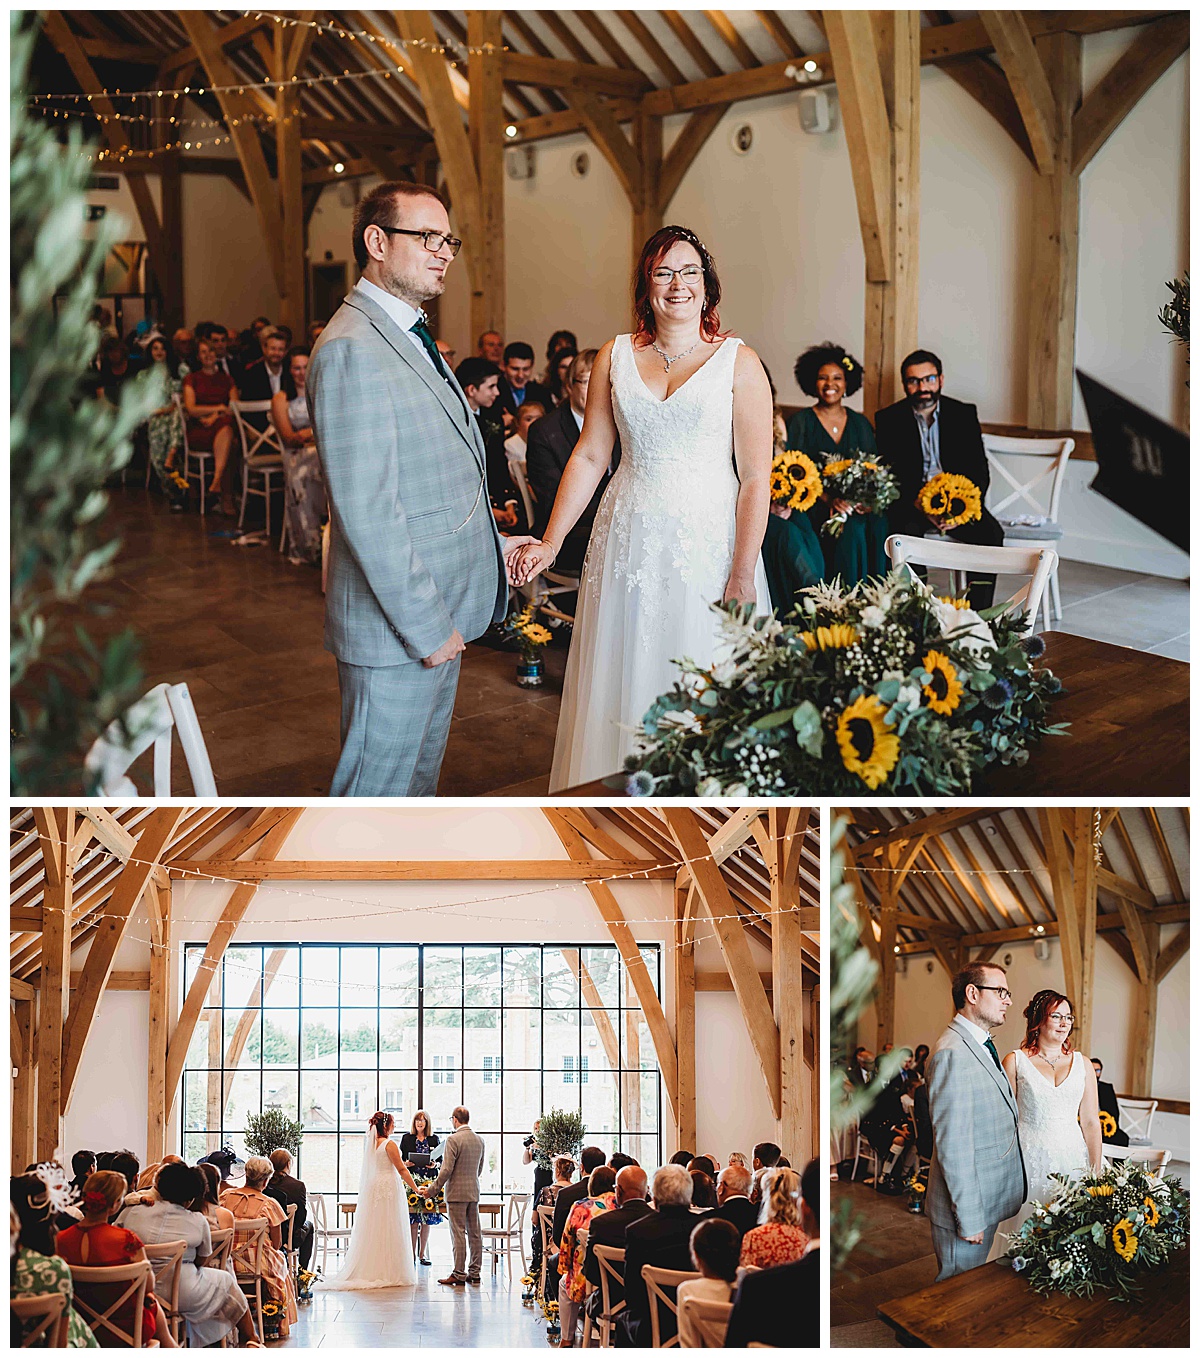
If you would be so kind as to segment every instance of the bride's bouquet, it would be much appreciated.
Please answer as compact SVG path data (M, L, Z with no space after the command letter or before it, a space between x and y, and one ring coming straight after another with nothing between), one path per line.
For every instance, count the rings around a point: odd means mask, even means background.
M816 502L822 493L822 477L812 459L802 452L795 450L786 450L774 455L770 480L771 499L774 503L784 505L790 509L801 512L808 511Z
M1189 1231L1189 1200L1176 1177L1160 1177L1143 1164L1120 1160L1106 1166L1100 1175L1091 1174L1074 1180L1058 1175L1051 1176L1063 1185L1063 1190L1048 1203L1035 1205L1033 1213L1009 1239L1006 1256L1036 1291L1090 1296L1096 1291L1108 1292L1114 1300L1128 1300L1136 1295L1140 1272L1163 1265L1173 1253L1187 1246Z
M953 528L981 518L982 502L979 488L966 477L956 474L941 472L931 478L922 488L917 497L918 507L927 515L943 522L945 527Z
M826 494L832 500L845 500L857 505L864 505L869 513L881 513L899 497L899 488L894 473L876 457L859 451L853 451L849 456L828 459L821 472ZM822 531L831 537L840 535L849 519L849 513L831 514L822 527Z
M627 791L633 795L721 797L860 795L864 790L942 795L969 792L977 775L994 763L1024 765L1035 742L1066 727L1049 723L1049 706L1062 685L1050 671L1035 664L1046 648L1040 636L1023 636L1023 617L1004 604L977 614L961 599L941 599L903 566L885 577L862 582L847 592L839 583L822 583L802 592L797 623L786 623L745 606L719 604L728 656L707 669L683 660L683 677L644 714L641 747L627 762Z

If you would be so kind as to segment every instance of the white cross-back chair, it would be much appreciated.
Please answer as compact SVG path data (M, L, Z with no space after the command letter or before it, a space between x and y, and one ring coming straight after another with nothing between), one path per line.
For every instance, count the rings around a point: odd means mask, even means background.
M538 1205L535 1210L541 1245L541 1258L538 1288L538 1298L546 1299L546 1279L550 1256L553 1248L552 1227L554 1210L552 1206Z
M1057 552L1047 547L997 547L960 543L944 538L929 539L904 535L891 535L886 542L886 551L894 566L903 564L947 569L953 573L955 593L965 594L970 578L982 574L1027 576L1027 583L1013 598L1022 607L1026 631L1031 631L1036 621L1044 592L1058 559Z
M520 459L513 457L507 457L507 464L514 483L521 497L530 531L534 522L534 501L531 489L528 483L525 463Z
M327 1275L328 1257L331 1241L336 1255L348 1242L351 1232L349 1228L329 1227L325 1198L323 1193L308 1193L308 1199L314 1230L314 1252L319 1247L321 1251L321 1273Z
M210 468L215 460L214 452L191 448L188 439L188 416L181 395L175 393L173 400L179 412L183 431L183 453L184 457L183 476L189 481L196 480L199 486L200 514L204 517L206 510L207 487L211 476Z
M1075 446L1073 438L1019 438L983 433L983 442L992 476L989 509L1004 529L1006 547L1034 542L1048 543L1060 540L1064 535L1059 516L1060 498L1067 465ZM1050 576L1048 591L1042 605L1044 626L1049 629L1051 618L1062 619L1057 562ZM1041 524L1025 524L1013 521L1021 517L1042 518Z
M239 532L243 527L248 497L255 496L264 499L265 527L267 539L271 538L271 496L273 489L283 489L283 451L281 439L269 417L272 401L234 401L231 405L242 446L242 498L238 524ZM243 417L248 414L262 414L267 416L266 426L262 431ZM250 484L251 476L261 478L261 484L257 487ZM272 482L277 475L279 479L279 486L275 487Z
M514 1193L509 1196L505 1226L481 1228L484 1251L492 1254L492 1271L494 1275L501 1253L506 1257L510 1279L512 1272L512 1247L515 1242L518 1246L524 1271L526 1256L524 1233L525 1212L531 1195L527 1193Z
M1160 1175L1173 1158L1172 1153L1168 1148L1154 1149L1149 1147L1132 1145L1123 1147L1106 1144L1103 1149L1104 1157L1109 1160L1133 1161L1140 1164L1144 1164L1147 1168Z
M626 1308L624 1298L614 1302L611 1295L612 1284L623 1286L625 1248L595 1244L591 1247L600 1272L601 1312L594 1317L585 1310L582 1347L591 1347L591 1334L593 1323L598 1328L600 1337L599 1347L613 1347L613 1333L617 1316Z
M144 1252L155 1273L154 1291L162 1307L170 1326L172 1336L179 1345L182 1341L184 1318L180 1311L179 1298L182 1263L188 1242L180 1240L171 1242L144 1245Z
M265 1285L265 1254L269 1239L269 1220L264 1218L236 1219L233 1258L236 1280L249 1302L258 1337L261 1343L264 1337L263 1308Z
M57 1292L13 1299L11 1303L12 1314L21 1326L22 1332L20 1347L47 1347L54 1348L67 1347L67 1335L69 1320L67 1298L61 1293Z
M679 1347L678 1333L664 1341L661 1336L660 1305L677 1317L678 1313L676 1291L680 1283L702 1277L699 1272L663 1269L647 1264L642 1266L642 1276L647 1288L651 1322L652 1348Z
M195 797L217 796L217 791L203 734L186 684L169 685L164 683L153 688L129 708L123 719L114 720L93 744L85 759L85 770L96 778L98 794L117 797L138 796L138 790L127 774L128 769L149 747L154 746L154 797L171 796L171 755L172 733L177 733L184 753Z
M230 1228L211 1228L212 1252L205 1261L204 1266L220 1269L227 1269L229 1265L233 1243L234 1229Z
M681 1335L683 1330L682 1319L687 1316L690 1331L700 1342L686 1345L681 1338L680 1347L724 1348L726 1334L733 1306L732 1302L722 1302L694 1297L685 1297L679 1305L681 1324Z
M71 1265L74 1305L93 1331L101 1347L159 1347L159 1341L154 1339L144 1343L142 1334L143 1310L146 1294L153 1280L153 1271L149 1261L138 1261L127 1265L91 1267ZM132 1315L132 1330L124 1329L123 1313Z
M1151 1144L1152 1127L1158 1104L1157 1100L1149 1099L1134 1099L1118 1097L1118 1107L1120 1115L1120 1126L1128 1135L1131 1146Z

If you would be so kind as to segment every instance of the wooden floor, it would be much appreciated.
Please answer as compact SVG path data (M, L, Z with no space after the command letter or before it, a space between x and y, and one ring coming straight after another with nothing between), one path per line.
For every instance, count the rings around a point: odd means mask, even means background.
M214 533L231 531L233 520L169 514L158 496L132 485L112 492L112 524L125 542L112 580L103 591L116 608L104 627L133 629L141 641L145 689L161 682L187 682L203 729L220 796L326 796L339 750L339 707L336 664L322 644L324 601L316 568L292 565L275 550L262 546L236 547ZM529 691L515 684L516 656L474 644L467 649L439 792L443 796L538 795L546 792L566 657L564 643L549 650L547 686ZM182 759L176 758L172 789L180 796L191 793ZM133 774L140 790L151 787L148 755Z

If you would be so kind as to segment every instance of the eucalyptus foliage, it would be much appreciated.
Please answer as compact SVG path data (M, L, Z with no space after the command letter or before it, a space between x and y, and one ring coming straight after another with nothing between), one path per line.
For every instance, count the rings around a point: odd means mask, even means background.
M141 680L133 636L126 631L101 647L89 636L84 619L97 611L85 597L89 587L106 575L121 544L105 527L105 481L130 461L132 432L167 398L157 383L127 383L119 409L84 394L81 383L102 338L91 318L107 253L122 238L123 224L111 215L97 223L91 239L84 239L85 193L91 167L77 122L63 141L56 135L62 124L31 116L26 106L28 65L37 34L37 18L16 11L10 18L11 85L10 108L11 354L10 439L10 681L12 693L11 783L13 793L81 788L83 757L92 738L137 697Z

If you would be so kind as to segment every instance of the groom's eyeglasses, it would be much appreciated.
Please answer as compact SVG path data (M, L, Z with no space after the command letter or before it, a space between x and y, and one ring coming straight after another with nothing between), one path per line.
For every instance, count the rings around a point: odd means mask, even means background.
M975 988L979 990L992 990L999 994L1002 999L1012 999L1011 991L1004 987L977 985Z
M400 234L421 237L426 250L436 254L445 246L450 249L452 257L456 257L463 243L461 239L438 232L396 228L380 225L379 229L390 235Z

